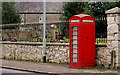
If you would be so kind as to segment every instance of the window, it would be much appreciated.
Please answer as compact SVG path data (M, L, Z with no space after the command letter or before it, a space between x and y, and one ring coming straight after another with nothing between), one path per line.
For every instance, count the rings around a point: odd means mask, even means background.
M72 44L71 48L72 46L72 62L77 63L78 61L78 27L77 26L73 26L72 28L72 32L70 33L72 33L71 38L72 36L71 44L72 42L71 46Z

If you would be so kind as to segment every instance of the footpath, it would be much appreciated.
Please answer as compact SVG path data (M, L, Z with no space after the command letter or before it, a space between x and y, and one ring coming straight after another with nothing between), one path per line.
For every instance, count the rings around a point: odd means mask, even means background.
M110 75L120 75L118 70L114 70L110 69L107 70L103 69L81 69L69 68L69 65L59 64L45 63L36 62L24 61L9 60L2 60L2 68L6 68L11 69L19 70L32 72L46 74L53 74L58 75L56 74L60 75L58 74L63 75L61 74L65 75L64 74L70 75L69 74L71 75L72 74L76 75L74 74L80 74L84 75L85 72L87 74L88 72L88 75L95 73L98 73L96 75L104 73L103 75L106 75L104 74L108 75L112 74Z

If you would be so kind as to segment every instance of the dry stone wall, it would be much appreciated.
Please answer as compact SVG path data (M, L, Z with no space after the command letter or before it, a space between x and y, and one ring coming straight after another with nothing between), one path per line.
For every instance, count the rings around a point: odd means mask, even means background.
M43 48L42 43L36 42L28 42L30 43L24 42L3 42L2 47L2 58L11 59L16 59L31 60L42 60L40 61L44 60L41 58L43 57L42 54L43 53L42 50ZM47 61L51 62L55 62L60 63L60 62L65 63L69 62L69 44L67 43L47 43L46 50L46 55ZM112 64L108 62L111 61L107 58L105 57L108 55L110 55L108 51L107 49L106 51L107 46L103 45L101 46L97 46L96 44L96 63L98 66L102 66L109 67L108 63L109 64Z
M38 60L42 61L42 56L43 58L42 53L42 48L43 48L42 44L31 44L33 45L29 44L29 46L27 42L27 44L19 44L21 43L17 44L19 43L15 44L9 44L11 43L7 44L9 43L5 44L2 44L2 58L11 59L16 59L31 60ZM68 61L69 56L68 55L69 48L68 44L64 44L60 45L52 44L53 45L49 44L46 46L46 55L47 61L51 62L55 62L59 63L62 62L67 63Z
M110 68L111 66L111 57L112 55L109 51L109 50L106 45L104 45L100 47L96 47L96 62L97 66L102 66Z

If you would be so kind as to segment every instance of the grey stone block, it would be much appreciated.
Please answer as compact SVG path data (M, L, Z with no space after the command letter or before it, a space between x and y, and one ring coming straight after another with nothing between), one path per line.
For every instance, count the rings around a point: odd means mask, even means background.
M112 41L112 43L111 43L114 48L118 48L119 46L119 41Z
M113 21L114 22L115 21L115 17L107 17L107 22L112 22Z
M120 64L120 55L118 55L118 64Z
M116 23L119 24L120 24L120 16L116 16ZM120 13L119 12L119 14L120 14Z
M114 13L120 13L120 8L118 7L116 7L111 9L104 12L107 14L114 14L112 13L116 14Z
M113 25L108 25L107 30L108 28L107 32L110 33L118 33L119 32L119 28L117 24L111 24Z
M110 41L110 40L114 40L114 37L112 36L107 36L107 40Z
M115 34L114 38L116 42L117 41L120 41L120 34Z
M114 48L114 49L116 53L116 55L119 55L120 54L119 49L120 48Z
M117 55L116 59L115 63L116 61L116 67L118 67L118 60L119 62L118 57Z
M118 41L118 47L120 53L120 41Z

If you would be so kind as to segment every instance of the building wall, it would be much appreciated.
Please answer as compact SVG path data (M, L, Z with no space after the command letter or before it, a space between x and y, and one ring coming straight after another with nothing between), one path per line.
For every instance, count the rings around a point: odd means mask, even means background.
M42 22L43 20L43 14L20 14L21 16L22 22L25 23L29 23ZM49 22L53 22L60 21L60 19L59 19L61 14L46 14L46 21Z

